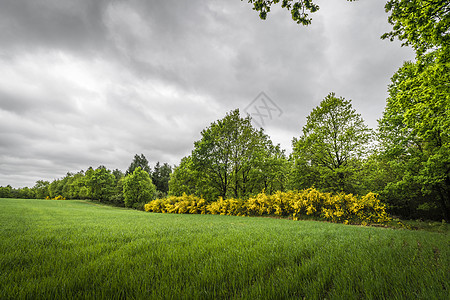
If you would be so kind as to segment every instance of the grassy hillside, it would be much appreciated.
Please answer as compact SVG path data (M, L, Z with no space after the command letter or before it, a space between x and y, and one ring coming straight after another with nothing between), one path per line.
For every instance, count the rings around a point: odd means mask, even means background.
M265 298L325 298L329 299L404 298L448 299L450 295L450 240L447 233L440 233L353 226L311 221L294 221L281 219L204 215L155 214L98 205L82 201L26 200L0 199L0 299L35 298L172 298L176 299L189 298L242 298L246 299Z

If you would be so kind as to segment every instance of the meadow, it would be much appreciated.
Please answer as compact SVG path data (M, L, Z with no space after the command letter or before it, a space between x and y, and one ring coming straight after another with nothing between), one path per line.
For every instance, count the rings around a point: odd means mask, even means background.
M52 298L129 299L289 299L450 299L450 240L447 232L441 232L356 226L314 221L296 221L274 218L209 215L160 214L106 206L87 201L74 201L0 199L0 299L47 299Z

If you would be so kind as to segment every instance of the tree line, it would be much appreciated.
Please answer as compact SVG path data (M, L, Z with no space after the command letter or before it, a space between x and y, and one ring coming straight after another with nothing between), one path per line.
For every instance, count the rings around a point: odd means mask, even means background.
M402 217L439 219L445 217L448 200L445 196L448 169L437 167L448 163L448 157L442 156L442 151L448 151L448 135L445 143L433 143L433 136L426 140L415 134L415 143L409 142L412 130L405 136L399 135L399 124L404 127L408 125L389 115L394 98L390 97L377 131L368 128L361 117L352 106L351 101L331 93L310 113L300 136L292 140L292 153L288 156L279 146L274 144L262 128L258 129L254 127L250 116L242 117L237 109L228 113L225 117L213 123L201 132L201 139L195 142L191 154L183 158L178 166L172 167L166 163L162 165L158 162L152 170L144 155L136 155L125 173L117 169L112 171L103 166L76 173L68 173L65 177L50 182L39 180L33 188L13 189L5 193L5 187L0 188L0 197L39 198L62 196L68 199L94 199L119 205L140 208L149 201L167 196L193 195L204 198L209 203L221 198L247 199L263 192L269 195L279 191L302 190L312 187L324 192L366 195L370 192L378 193L383 201L387 203L389 211Z
M27 187L16 189L10 186L0 187L0 198L50 199L54 199L59 196L66 199L90 199L121 206L136 207L140 207L135 203L148 201L157 197L160 198L167 196L169 189L168 183L173 168L167 163L160 164L158 161L153 168L150 168L149 162L143 154L139 155L136 154L125 173L118 169L110 170L101 165L95 169L90 167L85 171L82 170L76 173L69 172L62 178L56 179L51 182L44 180L38 180L32 188ZM151 190L151 195L146 191ZM136 191L142 195L136 195Z
M391 210L399 214L410 216L429 216L432 210L435 217L441 216L448 220L450 216L450 158L449 141L450 119L449 113L450 99L450 0L388 0L385 5L385 10L388 15L388 21L392 26L392 31L383 34L381 38L390 40L399 39L403 46L411 46L416 54L416 61L406 63L395 73L388 88L389 92L386 108L379 123L375 138L377 144L371 156L366 160L363 186L379 192L391 206ZM272 6L278 5L290 11L293 20L299 24L308 25L312 22L309 14L318 11L320 6L309 0L278 1L250 0L254 10L259 12L261 18L265 20Z
M278 191L300 190L314 187L323 192L363 194L375 191L387 205L390 213L406 218L449 219L450 215L450 45L450 10L449 1L435 0L389 0L385 7L390 14L388 20L394 30L383 35L384 39L398 39L415 50L416 61L407 62L392 76L386 106L375 130L369 129L360 116L353 108L350 101L331 93L311 112L300 134L292 140L292 152L288 157L280 145L275 145L263 130L252 126L250 116L242 117L238 110L231 111L223 118L214 122L201 132L201 139L195 142L193 151L173 168L166 164L156 166L151 171L144 156L136 155L125 175L119 170L111 171L102 166L66 176L53 182L37 181L34 187L15 190L10 187L0 187L0 197L38 198L61 195L67 198L97 199L122 205L140 207L146 202L166 195L179 196L186 194L202 197L208 201L213 201L220 197L246 199L262 192L272 194ZM295 21L307 25L310 20L306 14L297 15L300 10L313 12L318 9L309 1L283 1L282 6L290 10ZM278 1L250 1L263 18Z

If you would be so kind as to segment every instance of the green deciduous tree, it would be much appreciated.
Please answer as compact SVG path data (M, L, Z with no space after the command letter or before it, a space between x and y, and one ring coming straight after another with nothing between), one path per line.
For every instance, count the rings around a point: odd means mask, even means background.
M398 175L394 181L387 185L385 192L390 202L404 209L408 209L412 216L417 215L417 210L421 207L438 207L444 218L449 219L450 199L450 105L450 65L437 62L429 55L420 62L414 63L408 62L393 76L386 107L383 116L379 122L380 139L381 143L383 158L395 167ZM403 194L408 200L407 205L398 202L397 194Z
M382 37L392 39L397 38L415 50L417 61L405 63L392 78L392 83L389 88L389 96L383 116L379 121L380 154L379 158L391 180L385 184L382 194L395 210L407 217L443 217L449 220L450 196L450 153L449 149L450 107L450 2L446 0L389 0L386 5L386 11L390 13L389 21L393 26L393 30Z
M11 186L9 185L8 185L4 187L2 186L0 186L0 198L11 198L12 196L12 190L13 190Z
M249 116L245 118L240 117L239 110L235 110L227 114L224 118L213 123L203 131L201 140L194 143L195 148L192 153L191 163L187 159L185 167L192 167L190 173L197 178L193 180L184 180L212 196L244 198L252 194L259 192L269 185L271 189L282 185L275 183L281 180L282 173L277 168L284 166L280 161L284 158L284 154L279 148L274 146L262 129L257 130L251 124L251 120ZM173 179L181 177L176 169Z
M151 175L153 183L155 184L157 191L162 192L160 193L168 195L167 194L169 190L169 186L170 174L172 173L172 169L170 165L166 163L165 162L162 166L158 161L155 166Z
M148 173L139 167L137 167L133 172L133 173L126 176L123 181L123 188L124 200L125 206L130 207L151 201L155 198L156 188L153 183Z
M390 13L388 20L393 26L393 30L383 35L382 38L388 38L392 40L396 37L402 41L404 45L409 45L413 47L419 57L425 54L429 50L434 50L443 46L450 44L449 31L450 33L450 2L447 0L389 0L385 6L386 12Z
M65 195L67 191L67 189L66 184L70 184L73 174L69 172L68 172L65 177L58 179L53 180L48 187L49 194L51 198L54 198L61 195L62 196L66 197L68 195Z
M365 155L367 151L367 146L371 136L371 131L364 123L359 114L352 108L351 101L336 97L334 93L330 93L309 115L301 136L293 139L293 151L291 158L293 165L290 182L290 187L300 189L312 186L326 190L351 193L356 191L356 176L360 166L360 161Z
M67 199L95 199L104 202L111 202L117 204L123 204L122 190L122 186L119 182L124 175L121 171L116 169L112 172L103 166L99 166L95 171L92 167L89 167L86 172L82 170L76 173L69 172L62 178L56 179L49 184L48 182L39 180L33 188L33 190L37 198L44 198L47 196L54 198L60 195Z
M65 183L62 192L63 192L62 196L63 196L67 199L79 199L84 198L81 196L81 192L86 186L85 174L82 170L74 174L70 173L67 174Z
M48 189L50 184L49 181L39 180L38 180L33 188L34 192L35 190L35 195L37 199L45 199L48 195L49 197L49 191Z
M136 168L140 167L142 169L140 170L146 171L150 176L151 174L151 169L149 165L149 163L145 156L142 153L140 156L136 154L135 155L133 159L133 160L127 170L125 175L128 175L133 173Z
M116 169L112 171L112 173L115 178L115 182L119 181L120 179L124 177L124 175L122 171L118 169Z
M249 170L246 180L248 181L248 189L251 195L263 191L269 194L273 194L277 191L284 191L286 187L287 176L289 172L289 163L286 158L285 151L280 148L280 145L274 145L267 135L261 137L261 147L255 152L255 156L252 162L252 166Z
M202 175L202 173L195 169L192 159L192 156L188 156L183 158L178 166L175 166L174 170L170 176L169 185L169 195L174 196L182 196L184 193L188 195L196 195L205 199L212 200L216 199L219 195L215 188L213 188L209 181L208 177Z
M191 195L197 194L197 182L198 176L194 169L191 156L187 156L182 158L179 165L174 167L172 174L170 175L169 186L169 195L174 196L180 196L184 193L189 194L187 195L193 194Z
M115 178L111 171L107 169L103 166L99 166L99 167L86 177L86 186L89 188L92 199L95 199L101 201L108 201L111 196L112 196L115 182Z
M17 189L17 198L26 199L34 199L36 198L34 190L27 187L25 187Z
M112 173L115 179L114 182L114 186L112 195L110 199L113 204L118 205L123 205L124 203L123 190L123 184L124 174L121 170L117 169L116 169L112 171Z

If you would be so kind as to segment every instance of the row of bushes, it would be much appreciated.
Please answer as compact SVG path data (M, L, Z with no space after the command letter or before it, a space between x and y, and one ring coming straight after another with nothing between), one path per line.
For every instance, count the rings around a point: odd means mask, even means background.
M53 198L51 198L48 196L44 199L49 200L66 200L66 198L60 195L57 196Z
M272 195L261 193L246 200L229 198L227 200L220 197L217 201L209 203L202 198L191 195L184 194L180 197L172 196L163 199L159 199L151 201L144 206L145 211L161 213L196 214L213 214L243 216L258 216L271 215L289 217L295 220L312 217L345 224L360 224L364 225L378 223L383 223L389 221L390 219L386 211L386 206L378 199L376 194L370 193L364 196L360 197L350 194L346 194L342 193L338 194L322 193L313 188L304 190L284 192L279 191Z

